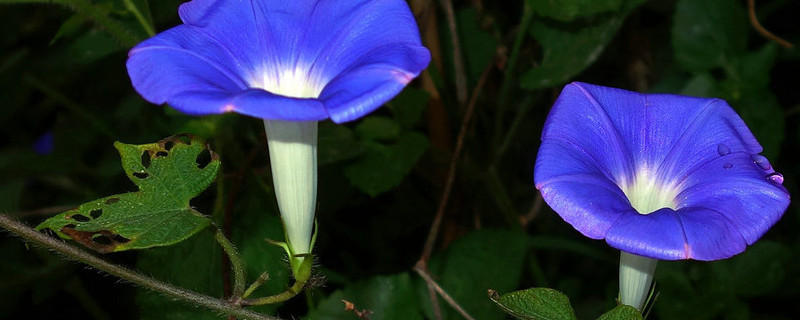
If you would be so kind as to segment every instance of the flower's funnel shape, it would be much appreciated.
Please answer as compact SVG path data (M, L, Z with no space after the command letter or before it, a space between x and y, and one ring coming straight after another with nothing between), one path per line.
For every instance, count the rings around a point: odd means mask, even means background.
M641 257L669 260L687 259L706 260L724 259L740 253L760 238L782 215L790 201L788 191L781 185L783 179L759 153L763 150L743 121L725 101L664 94L643 94L582 83L572 83L564 88L547 119L535 167L534 180L544 199L563 219L584 235L593 239L605 239L608 244L624 252Z
M179 13L183 23L141 43L130 51L127 66L134 88L147 100L156 104L166 103L184 113L199 115L234 112L264 119L269 142L273 176L291 255L309 253L316 201L316 122L329 118L338 123L354 120L379 107L397 94L429 64L431 54L421 44L418 28L407 4L402 0L256 0L248 1L218 0L194 0L180 6Z

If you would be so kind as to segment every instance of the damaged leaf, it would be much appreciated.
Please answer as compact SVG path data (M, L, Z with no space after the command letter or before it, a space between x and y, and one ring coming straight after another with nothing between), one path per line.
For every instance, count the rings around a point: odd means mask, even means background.
M139 191L110 196L82 204L77 208L52 217L37 226L37 230L50 229L63 238L74 240L90 248L103 253L170 245L184 240L209 225L211 221L190 206L190 200L207 188L216 177L220 164L218 156L200 139L190 135L177 135L152 144L132 145L116 142L115 146L119 151L124 169L128 177L139 187Z

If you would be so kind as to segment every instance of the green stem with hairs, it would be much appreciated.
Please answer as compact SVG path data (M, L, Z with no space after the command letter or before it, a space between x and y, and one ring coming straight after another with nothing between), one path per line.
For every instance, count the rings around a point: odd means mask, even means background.
M240 319L259 320L280 320L279 318L273 317L242 308L229 302L208 296L166 283L121 266L113 264L83 250L41 233L26 225L11 218L4 214L0 214L0 226L14 234L27 240L36 245L58 253L71 260L82 262L94 268L142 287L197 306L201 306L224 314L234 316Z

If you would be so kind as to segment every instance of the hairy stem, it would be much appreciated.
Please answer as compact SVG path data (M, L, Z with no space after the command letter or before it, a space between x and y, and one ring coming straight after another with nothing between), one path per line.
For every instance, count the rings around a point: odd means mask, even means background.
M234 297L239 297L244 293L246 277L245 277L244 264L238 252L234 246L224 234L223 231L217 228L215 232L215 239L220 245L227 256L230 262L234 277L234 287L231 296Z
M160 281L124 267L110 263L90 253L61 241L50 237L33 229L28 226L9 217L4 214L0 214L0 225L12 233L29 241L36 245L56 252L71 260L82 262L94 268L145 288L168 296L172 298L210 309L221 313L238 317L242 319L261 320L280 320L279 318L263 315L256 312L238 307L222 300L191 291Z

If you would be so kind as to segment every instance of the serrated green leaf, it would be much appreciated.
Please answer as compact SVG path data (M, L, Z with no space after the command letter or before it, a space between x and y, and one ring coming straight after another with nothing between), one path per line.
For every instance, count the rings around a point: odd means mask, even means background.
M487 290L492 289L503 291L510 291L517 287L520 279L524 256L529 243L525 234L518 232L499 230L480 230L469 234L453 242L443 254L434 256L430 264L431 273L436 278L441 279L439 283L473 318L482 320L501 319L505 317L504 313L493 304L487 297ZM459 314L449 308L441 308L445 319L464 319ZM425 299L425 305L430 318L433 318L430 309L430 304L426 289L421 288L423 292L418 293ZM445 306L445 301L440 303Z
M498 295L497 291L490 291L490 299L502 309L511 315L519 319L526 320L575 320L577 319L571 306L568 297L562 293L556 290L548 288L532 288L524 290L516 291L502 295Z
M210 220L192 208L188 203L213 182L220 165L218 157L204 142L191 136L183 135L170 137L157 143L141 145L115 144L122 159L122 165L128 177L139 187L139 191L110 196L82 204L78 208L50 218L40 224L37 229L51 229L64 239L71 239L100 252L110 252L170 245L184 240L210 224Z
M369 116L362 119L358 124L355 129L356 134L358 135L360 139L370 141L396 140L400 133L401 129L397 122L390 118L379 116Z
M347 166L345 170L345 174L352 185L373 197L398 185L409 173L418 160L424 153L428 145L427 137L415 131L401 134L396 143L386 145L370 141L364 142L365 154L356 162Z
M416 292L413 287L410 275L405 273L388 276L378 276L362 282L355 283L333 293L326 298L309 314L308 319L320 320L353 319L357 318L352 311L345 311L343 300L352 302L357 310L370 310L369 319L376 320L406 320L423 319L423 315L417 300Z
M618 306L600 316L597 320L642 320L643 318L642 314L635 308L631 306L625 305L618 305Z
M704 71L731 63L731 58L736 56L745 50L747 41L747 32L748 24L742 22L747 20L745 11L741 3L724 0L682 0L677 2L672 31L672 41L676 60L688 71Z
M608 44L620 28L625 18L640 1L629 1L623 6L623 10L584 21L577 21L571 24L557 23L535 19L529 30L532 36L540 42L543 48L543 57L539 66L525 73L520 80L522 87L530 90L555 86L565 83L597 60Z

